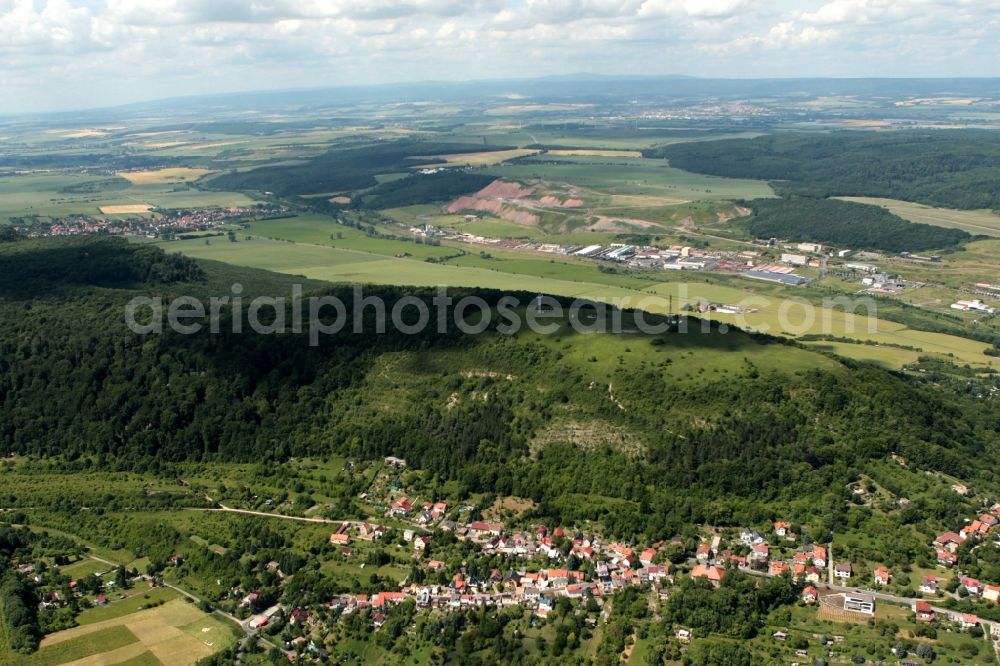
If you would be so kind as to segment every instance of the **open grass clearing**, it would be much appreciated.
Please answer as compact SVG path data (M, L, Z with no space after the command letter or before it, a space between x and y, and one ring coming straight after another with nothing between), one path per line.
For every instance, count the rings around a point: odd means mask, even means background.
M109 603L102 606L96 606L83 611L76 620L80 626L96 624L123 617L157 604L164 603L180 599L180 594L168 588L150 588L144 582L131 589L109 593ZM118 594L124 594L126 598L120 599Z
M55 641L50 641L48 636L43 640L38 651L30 655L14 655L10 666L52 666L71 663L89 664L103 663L94 658L99 655L115 652L124 648L132 648L124 651L129 657L138 655L145 651L135 634L122 624L118 624L100 628L92 632L73 634ZM65 632L60 632L52 636L59 636ZM70 633L75 630L65 630ZM116 663L112 661L104 663Z
M836 197L843 200L878 206L885 208L899 216L916 223L929 224L944 227L961 229L975 235L1000 236L1000 215L988 210L960 210L934 207L916 203L892 199L868 197Z
M489 172L506 179L530 180L539 179L556 182L563 182L609 194L664 198L674 202L685 201L752 198L773 196L773 189L764 181L722 178L697 174L673 168L664 160L633 158L582 156L557 157L558 163L546 163L554 159L545 155L538 155L513 164L505 164L490 168Z
M511 149L506 150L466 153L447 154L434 157L420 156L414 156L410 159L414 160L415 164L413 168L433 168L441 165L438 160L443 159L447 165L464 166L482 166L498 164L513 159L539 153L538 149Z
M207 169L180 167L167 168L146 171L120 172L119 175L136 185L190 182L212 172Z
M153 207L149 204L116 204L114 205L106 205L98 207L101 213L110 215L131 214L136 214L143 215L149 212Z
M547 154L558 156L591 156L614 157L642 158L642 152L635 150L592 149L554 149L546 151Z

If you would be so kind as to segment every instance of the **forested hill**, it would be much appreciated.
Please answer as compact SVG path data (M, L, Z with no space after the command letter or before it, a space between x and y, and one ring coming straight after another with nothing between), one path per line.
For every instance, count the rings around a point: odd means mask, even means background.
M690 171L728 177L767 179L779 193L819 197L846 196L867 196L891 198L959 209L1000 209L1000 135L994 132L972 130L894 131L892 132L836 132L828 134L785 133L760 137L750 140L736 139L672 144L642 151L645 157L667 158L673 166Z
M203 282L206 276L202 268L192 259L176 254L169 255L152 246L130 244L121 237L98 237L79 239L53 239L43 242L11 238L6 245L0 245L0 261L3 269L0 273L0 295L18 298L49 293L53 290L74 286L131 287L144 285Z
M311 348L304 333L277 335L235 334L224 318L220 334L138 336L122 325L122 307L130 297L151 294L151 285L98 287L76 283L41 300L0 294L0 451L88 460L100 466L149 469L177 460L284 460L292 456L340 454L363 459L395 454L443 479L454 479L461 491L520 495L538 501L540 514L566 522L598 518L614 533L668 536L685 523L755 521L792 502L832 522L842 513L822 504L831 487L842 487L869 464L899 451L916 469L946 470L989 489L999 487L990 461L996 456L1000 418L996 404L927 389L870 366L849 367L814 352L739 333L668 332L658 336L560 333L554 336L482 334L375 335L366 319L366 334L340 333ZM244 295L285 293L290 280L206 264L198 281L155 285L155 294L226 294L235 280L248 286ZM4 263L15 253L46 253L46 243L8 243L0 247ZM390 302L411 291L383 287L378 291ZM52 265L52 276L68 275L69 267ZM501 294L478 292L493 303Z
M951 247L972 237L965 231L907 221L881 207L832 199L820 199L808 197L790 197L786 198L756 199L747 204L751 210L750 231L757 238L776 238L794 241L809 241L853 248L895 252L916 252Z
M371 146L331 150L300 164L276 166L262 166L249 171L233 171L213 178L206 183L207 187L225 190L247 190L270 191L280 195L297 195L321 193L333 193L368 188L377 185L376 175L394 172L406 172L419 165L444 163L441 155L502 150L510 147L481 144L443 143L429 141L401 140Z

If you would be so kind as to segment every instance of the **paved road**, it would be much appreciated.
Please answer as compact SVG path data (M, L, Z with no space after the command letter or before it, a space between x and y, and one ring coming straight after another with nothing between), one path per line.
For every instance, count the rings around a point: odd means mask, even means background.
M291 516L274 513L232 508L219 503L219 508L199 509L194 510L215 511L219 511L273 518L298 521L303 522L340 525L344 523L357 524L361 524L361 521L343 520L335 520L323 518L318 518Z
M366 520L346 519L332 519L292 516L268 512L231 508L206 496L206 499L218 504L218 508L208 508L188 507L189 510L200 511L211 511L235 513L262 517L320 524L341 525L346 524L357 527L367 523L372 524L378 522L377 518L370 518ZM428 527L406 522L407 528L417 532L427 533L431 531Z

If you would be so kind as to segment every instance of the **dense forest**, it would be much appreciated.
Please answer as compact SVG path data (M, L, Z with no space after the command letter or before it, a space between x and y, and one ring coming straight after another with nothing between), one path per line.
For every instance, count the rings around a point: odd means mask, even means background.
M443 202L461 195L477 191L494 180L493 176L469 173L456 169L449 169L430 174L415 174L396 180L387 181L356 197L353 203L357 206L376 210L420 204Z
M666 158L677 168L720 176L769 180L779 193L818 197L865 196L893 198L936 206L964 209L1000 209L1000 136L993 132L970 130L915 130L896 132L838 132L827 134L786 133L755 138L679 143L643 150L644 157Z
M139 336L122 324L123 303L136 294L227 294L233 281L271 294L286 283L269 284L242 269L207 266L206 277L190 282L152 283L148 256L123 243L99 243L114 274L86 273L89 286L71 281L32 301L16 297L14 282L6 283L0 309L0 445L5 451L97 461L100 466L147 470L161 461L270 460L335 453L366 459L395 454L443 479L455 479L462 491L520 495L537 501L539 514L564 523L599 518L611 533L669 536L688 523L754 521L768 517L768 506L822 495L846 482L870 461L898 452L920 468L940 469L993 486L995 471L976 463L981 455L996 448L1000 418L995 405L924 387L870 366L841 371L815 369L794 374L757 371L754 354L782 341L730 332L727 343L745 347L745 362L732 373L688 383L671 382L661 369L677 344L696 354L713 354L715 334L669 333L646 340L632 340L607 379L626 411L597 389L590 364L565 359L563 349L594 343L592 336L569 338L559 348L530 336L464 335L452 329L415 335L377 334L369 312L360 323L365 334L352 334L352 325L310 347L303 334L265 335L234 333L225 312L220 334ZM583 448L557 439L529 454L535 435L569 418L595 421L643 443L639 453L611 445ZM50 249L98 241L24 241L0 245L4 263L49 265L53 277L67 276L79 253ZM419 290L379 288L389 304L406 295L432 298ZM833 530L844 516L817 503L814 508ZM449 395L489 395L449 409ZM517 382L477 371L484 368L512 374ZM494 304L501 293L482 291L477 293ZM147 275L146 283L135 285L133 275ZM178 260L162 254L157 266ZM347 297L345 287L327 292Z
M441 162L436 156L448 154L500 150L505 147L487 145L427 142L402 140L355 148L333 149L302 164L279 166L264 166L248 171L235 171L212 178L205 186L216 189L270 191L282 196L351 191L372 187L378 184L375 175L396 172L407 172L417 165ZM419 160L411 159L420 156Z
M17 298L50 293L54 290L73 285L108 286L148 285L204 281L205 274L195 261L177 254L165 254L161 249L150 246L130 244L120 237L93 237L84 241L55 239L44 243L24 241L24 245L11 245L1 256L4 268L0 275L0 295ZM31 247L33 251L17 251L22 247ZM12 236L9 242L17 239Z
M746 204L751 208L750 231L757 238L776 238L797 241L809 241L852 248L894 252L915 252L952 246L971 237L965 231L909 222L881 207L832 199L820 199L808 197L791 197L787 198L757 199Z

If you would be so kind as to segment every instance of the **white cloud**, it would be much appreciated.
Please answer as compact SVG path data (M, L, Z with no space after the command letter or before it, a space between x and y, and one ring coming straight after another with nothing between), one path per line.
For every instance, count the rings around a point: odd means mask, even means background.
M999 75L1000 46L994 36L1000 27L1000 0L490 0L0 0L0 82L5 92L0 111L66 105L113 103L133 99L222 90L438 78L461 79L534 75L574 71L668 73L720 76L844 75Z
M639 13L643 16L674 16L685 15L695 17L720 18L731 16L749 5L748 0L644 0Z
M807 46L811 47L821 45L837 36L837 30L830 28L822 29L811 26L800 27L791 21L782 21L771 28L767 34L760 42L770 48L799 47Z

